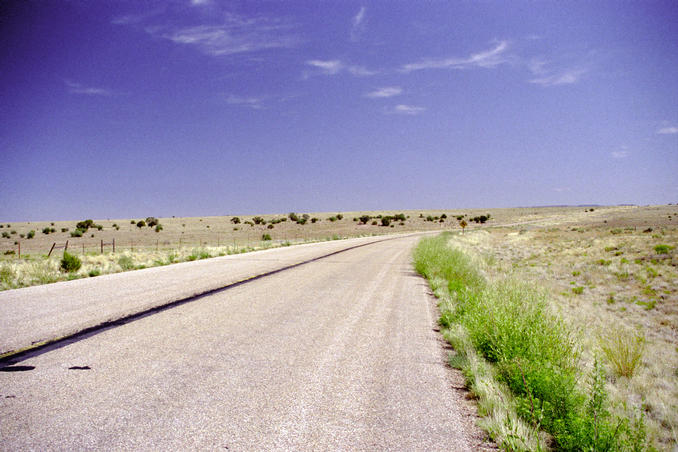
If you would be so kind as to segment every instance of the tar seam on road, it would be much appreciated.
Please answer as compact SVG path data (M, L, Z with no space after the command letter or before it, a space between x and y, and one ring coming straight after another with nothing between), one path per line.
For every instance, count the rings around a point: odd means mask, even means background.
M274 270L257 275L181 299L173 301L113 320L104 322L65 336L37 343L15 352L9 352L0 358L0 364L14 364L39 355L53 351L88 338L113 328L121 326L157 313L165 311L241 285L288 270L358 248L387 241L403 238L408 236L401 236L383 239L363 244L356 245Z

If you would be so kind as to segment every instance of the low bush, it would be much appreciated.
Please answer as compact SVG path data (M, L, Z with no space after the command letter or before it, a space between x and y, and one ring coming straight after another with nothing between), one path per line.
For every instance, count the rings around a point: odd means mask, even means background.
M669 253L674 247L664 244L659 244L654 247L655 252L658 254L669 254Z
M64 252L63 257L60 263L60 269L65 272L70 273L75 272L79 270L82 264L81 260L77 257L67 252Z
M4 238L8 238L8 239L10 238L10 234L8 232L4 231L2 233L2 237Z
M51 231L52 230L48 227L46 227L42 229L42 233L48 235Z
M36 231L32 230L28 232L26 237L27 239L31 239L35 237L35 232Z
M61 228L61 232L64 233L69 231L69 228Z
M132 257L127 255L124 255L118 259L118 264L124 272L125 271L126 271L134 269L135 267Z
M271 235L269 234L263 234L262 237L262 241L268 241L272 240Z
M142 228L146 226L146 222L143 220L139 220L136 224L137 227L141 229Z
M359 217L360 223L364 224L368 224L366 223L372 218L368 215L363 215Z
M383 217L381 220L381 224L386 227L390 225L390 217Z
M160 224L156 224L155 228L155 232L159 232L163 230L163 226Z
M239 217L234 217L230 219L230 222L234 224L239 224L241 221Z

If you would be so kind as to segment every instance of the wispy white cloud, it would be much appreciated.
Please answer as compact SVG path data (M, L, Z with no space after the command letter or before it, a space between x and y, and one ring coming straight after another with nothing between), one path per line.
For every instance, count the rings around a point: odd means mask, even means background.
M657 132L659 134L678 134L678 127L674 126L668 126L658 129Z
M625 150L621 151L615 151L611 152L611 154L612 158L617 159L621 159L625 158L629 156L629 152Z
M466 69L474 67L493 68L501 64L508 62L509 60L505 53L509 46L508 41L500 41L492 48L478 53L472 54L465 58L460 58L456 57L440 59L426 59L416 63L407 64L402 67L402 72L409 72L418 70L433 69Z
M279 48L290 48L296 46L300 41L291 31L292 25L279 20L271 20L263 18L246 18L232 14L227 14L224 23L216 25L200 25L189 27L165 27L151 26L146 28L147 32L153 36L169 40L177 44L191 46L208 55L215 56L221 56Z
M212 2L212 0L190 0L190 4L193 6L203 6L210 5Z
M562 72L549 74L545 71L541 72L541 76L530 80L530 83L537 84L543 86L553 86L577 83L582 77L582 76L588 72L586 69L570 69Z
M113 91L104 88L88 86L82 85L82 84L66 80L64 81L68 88L68 91L73 94L77 94L95 96L109 96L113 95Z
M386 110L387 113L394 114L413 115L417 115L427 110L423 107L408 105L400 104L390 109Z
M238 105L248 107L254 109L264 109L264 103L263 105L264 97L244 97L233 95L227 95L226 102L231 105Z
M363 5L356 15L352 18L352 25L350 33L350 37L351 41L358 41L361 35L365 32L366 26L366 9Z
M348 65L339 60L306 60L306 65L313 67L319 70L321 74L328 75L335 75L345 71L356 76L369 76L377 74L377 72L368 69L362 66L352 65ZM303 78L307 78L313 74L305 73Z
M369 98L387 98L399 95L403 91L401 87L396 86L394 87L384 87L368 93L365 96Z
M560 193L569 192L571 191L571 188L569 187L557 187L553 188L553 191Z
M344 68L344 64L339 60L310 60L305 63L308 65L320 69L322 73L329 75L334 75L339 73Z

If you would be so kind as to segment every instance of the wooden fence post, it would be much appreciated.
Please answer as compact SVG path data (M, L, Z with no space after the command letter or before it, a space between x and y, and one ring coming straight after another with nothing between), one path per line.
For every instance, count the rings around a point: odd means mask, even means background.
M17 242L18 246L18 258L21 258L21 248L20 241Z
M55 248L56 242L54 242L48 254L48 258L50 257L53 250Z
M67 240L65 244L64 251L65 252L67 251L68 247L68 245L69 241Z
M104 247L103 239L101 239L100 244L100 254L103 254L103 245Z
M115 238L113 238L112 243L113 254L115 254Z

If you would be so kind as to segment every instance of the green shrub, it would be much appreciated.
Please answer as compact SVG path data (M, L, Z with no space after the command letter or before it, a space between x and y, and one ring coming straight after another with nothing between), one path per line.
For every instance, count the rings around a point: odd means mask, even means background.
M311 218L311 223L315 224L315 223L319 221L319 219L315 217Z
M89 219L78 222L76 225L76 229L81 229L85 231L87 231L90 227L94 227L94 223L92 219Z
M141 229L142 227L146 226L146 224L144 220L139 220L136 224L137 227Z
M155 228L155 232L159 232L163 230L163 226L160 224L156 224Z
M262 241L268 241L272 240L271 235L269 234L263 234L262 237Z
M27 239L31 239L35 237L35 232L36 231L33 230L29 231L26 237Z
M669 254L669 253L674 247L669 245L663 244L659 244L654 247L655 252L658 254Z
M240 224L241 221L239 217L234 217L230 219L230 222L234 224Z
M574 294L579 295L583 294L584 288L585 287L578 286L571 289Z
M88 272L88 276L90 277L94 277L102 275L100 269L93 269Z
M298 222L299 220L299 218L297 214L293 212L290 212L288 216L290 220L294 222Z
M372 218L368 215L363 215L359 217L360 222L363 224L367 224L367 222Z
M260 216L256 216L252 218L252 220L255 224L259 225L260 224L265 224L265 220L261 217Z
M148 227L152 227L158 225L159 223L158 219L154 217L147 217L145 221Z
M71 254L65 251L61 260L60 265L61 270L68 273L72 273L78 271L82 265L81 261L78 257Z
M69 228L61 228L61 232L63 233L68 232Z
M381 224L386 227L390 225L390 217L385 217L381 218Z
M337 220L341 220L345 217L341 214L337 214L336 216Z
M8 238L8 239L10 238L10 234L5 231L2 232L2 237L4 238Z
M70 235L72 237L82 237L84 232L84 231L80 229L76 229L76 230L71 232Z
M124 271L133 270L135 266L132 257L127 255L124 255L118 259L118 264L121 268Z
M48 235L51 231L52 230L48 227L46 227L42 229L42 233Z

